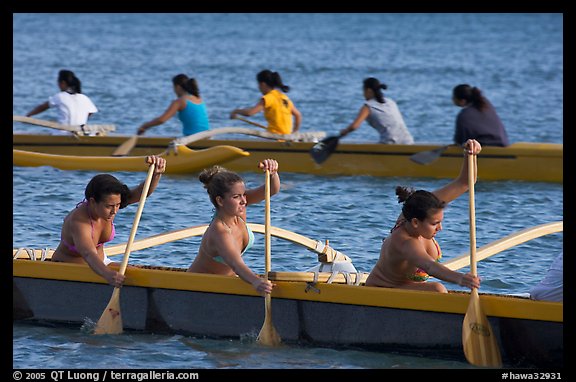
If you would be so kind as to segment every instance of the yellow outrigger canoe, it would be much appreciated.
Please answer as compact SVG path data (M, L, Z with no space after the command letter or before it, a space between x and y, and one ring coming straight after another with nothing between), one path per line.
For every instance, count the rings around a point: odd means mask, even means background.
M228 169L239 172L256 171L254 163L267 158L273 158L279 161L282 171L320 175L339 175L350 176L354 175L453 178L459 173L462 163L462 149L457 147L450 147L443 151L438 159L427 165L415 163L411 158L414 154L442 148L442 144L390 145L374 143L341 142L331 156L321 164L316 164L309 153L315 143L283 140L239 139L203 139L186 144L190 149L199 150L225 145L232 145L250 153L250 159L240 155L225 164ZM484 147L478 156L479 168L479 178L483 180L516 180L540 182L563 182L563 145L555 143L518 142L506 147ZM131 137L118 135L96 136L72 136L29 134L13 134L13 149L57 154L78 155L111 155L115 149ZM152 155L164 149L175 137L148 137L144 136L139 138L130 155Z
M124 157L53 154L13 149L13 166L49 166L64 170L123 171L146 171L145 156L128 156ZM185 146L177 145L174 149L167 150L159 154L167 160L166 173L173 174L182 174L198 172L207 167L217 164L222 164L237 158L250 155L249 153L237 147L226 145L220 145L198 150L193 150Z
M431 354L463 357L462 327L470 297L470 293L455 291L444 293L363 286L367 274L360 272L323 272L316 272L272 272L267 276L276 283L272 296L274 326L285 343L340 347L349 346L380 351L414 351ZM127 269L121 302L122 318L125 330L153 333L173 333L220 338L240 338L261 329L264 316L264 301L251 286L236 277L186 272L186 268L175 268L152 266L132 266ZM51 250L13 248L13 320L80 326L89 318L96 322L109 300L113 289L86 265L50 262ZM526 297L480 293L480 298L506 365L524 362L533 367L563 367L563 302L534 301ZM563 222L554 222L520 231L479 249L477 254L480 259L540 236L563 231ZM271 234L302 245L317 253L321 266L350 261L345 255L322 243L288 231L271 226ZM204 233L205 225L160 234L133 242L133 251ZM468 254L444 263L452 270L467 265ZM109 256L125 253L125 243L105 249ZM266 228L262 225L250 224L253 231L262 233Z

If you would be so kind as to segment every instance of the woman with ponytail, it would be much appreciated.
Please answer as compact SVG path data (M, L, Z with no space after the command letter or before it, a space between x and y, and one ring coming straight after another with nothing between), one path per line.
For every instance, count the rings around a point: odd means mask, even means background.
M460 84L453 88L453 103L462 108L456 119L454 142L460 145L469 139L474 139L486 146L509 146L509 141L504 126L493 106L477 87L472 87L467 84Z
M98 111L93 102L85 95L81 91L81 82L72 71L60 69L57 82L60 92L52 96L45 102L37 106L25 115L29 117L40 113L50 108L56 108L58 112L58 123L65 125L83 125L87 123L89 116Z
M365 120L375 129L379 132L380 136L379 143L390 144L413 144L414 142L412 135L408 130L401 114L395 101L389 98L384 98L382 90L388 89L386 84L381 84L378 79L371 77L364 80L363 85L364 97L366 101L360 110L355 120L346 128L340 131L340 135L344 136L355 130L357 130Z
M257 80L259 89L263 96L256 105L250 108L234 109L229 116L232 120L239 114L245 116L251 116L262 111L268 124L267 129L269 132L279 134L290 134L298 131L300 127L302 118L301 114L286 94L291 88L284 84L278 72L273 72L269 70L263 70L257 74Z
M210 129L209 121L206 106L200 95L199 87L196 80L184 74L179 74L172 78L174 92L178 98L172 102L164 113L158 117L142 124L137 130L137 134L141 135L150 128L164 123L174 116L177 112L182 125L182 134L186 136Z
M402 211L388 237L383 240L379 258L375 266L366 280L366 286L397 288L443 292L447 292L446 287L439 282L426 282L430 275L441 280L470 288L479 288L481 279L469 273L465 274L453 271L444 266L440 262L442 255L440 247L435 238L436 234L442 230L443 212L445 206L468 190L468 171L474 171L476 181L477 168L469 169L467 155L477 155L481 150L481 146L476 140L468 140L464 146L464 159L460 174L457 178L445 186L432 192L421 190L415 190L403 187L397 187L396 192L399 202L403 204Z
M219 166L214 166L202 171L198 177L205 187L215 209L211 223L203 235L198 254L188 270L189 272L215 274L230 276L238 275L241 279L248 283L260 294L271 293L273 286L271 282L258 276L247 266L242 257L252 246L254 242L254 235L247 223L247 206L263 201L265 197L265 185L255 188L247 189L243 180L239 175ZM270 171L270 195L277 194L280 190L280 180L278 172L278 161L271 159L266 159L259 164L261 169Z

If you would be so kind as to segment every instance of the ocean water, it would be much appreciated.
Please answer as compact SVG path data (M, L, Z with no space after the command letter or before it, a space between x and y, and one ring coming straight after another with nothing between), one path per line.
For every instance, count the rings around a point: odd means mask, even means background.
M61 68L73 70L100 111L93 116L92 123L115 123L120 134L133 134L140 124L162 113L174 98L170 78L181 72L197 78L213 127L246 126L228 119L231 109L254 105L260 97L254 76L265 67L279 72L292 89L288 94L303 114L302 130L335 133L353 120L362 104L362 79L373 75L389 85L385 95L396 100L416 141L450 143L458 108L451 104L451 89L460 82L478 86L494 104L507 129L511 141L563 142L563 16L559 14L13 14L13 115L23 115L56 91L56 76ZM264 351L248 340L211 340L178 336L128 334L112 339L96 339L78 329L13 324L13 368L198 368L239 369L266 368L363 369L471 368L464 360L437 359L431 356L297 347ZM332 246L350 256L359 271L369 272L377 259L381 243L400 211L393 190L397 184L432 190L443 186L448 180L357 177L318 177L309 175L281 173L283 191L271 200L272 224L320 240L329 239ZM13 167L13 247L56 247L63 217L83 196L84 186L96 172ZM479 180L476 186L476 234L479 247L526 227L563 220L563 184ZM483 279L481 293L525 293L542 278L555 256L563 250L563 234L555 234L528 242L478 263L478 272ZM213 207L196 176L164 176L156 192L147 201L136 238L209 222ZM468 197L464 194L445 210L444 230L437 236L446 260L468 252ZM131 253L130 263L186 267L193 261L200 238L192 238ZM272 238L274 271L302 271L315 265L315 255L301 247ZM117 243L127 241L136 206L131 206L116 216ZM263 272L263 237L257 236L256 245L243 257L254 271ZM148 131L148 135L179 136L181 131L177 118ZM376 141L378 136L367 124L344 139L351 141ZM249 222L263 223L264 203L248 207ZM144 173L115 173L129 187L143 180ZM48 129L14 123L14 131L51 133ZM263 183L262 174L242 174L249 188ZM55 120L53 109L36 117ZM446 284L449 289L460 290L456 285Z

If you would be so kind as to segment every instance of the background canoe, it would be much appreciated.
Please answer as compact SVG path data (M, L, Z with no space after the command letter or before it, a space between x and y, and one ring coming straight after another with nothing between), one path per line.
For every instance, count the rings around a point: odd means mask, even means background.
M253 139L212 139L196 141L187 146L192 149L200 150L221 145L231 145L251 153L250 158L238 157L225 165L228 169L241 172L258 171L253 164L265 158L276 158L282 166L282 171L320 175L354 175L452 178L458 174L462 164L462 150L457 147L450 147L435 161L427 165L422 165L414 162L409 158L416 153L441 148L441 144L388 145L373 143L355 143L341 142L335 152L321 165L316 164L309 153L314 143L310 142L290 142L268 141ZM483 180L518 180L544 182L563 182L563 144L518 142L506 147L484 147L478 158L479 164L479 177ZM130 136L75 137L35 134L13 134L13 149L59 154L78 155L109 155ZM139 156L154 154L165 149L175 137L150 137L142 136L130 154Z

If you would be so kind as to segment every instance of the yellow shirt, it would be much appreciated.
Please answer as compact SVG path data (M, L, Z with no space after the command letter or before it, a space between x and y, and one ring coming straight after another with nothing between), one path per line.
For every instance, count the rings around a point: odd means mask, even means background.
M292 107L292 103L288 96L278 90L274 89L263 96L264 104L264 116L268 123L268 127L267 130L272 133L281 134L291 134L293 127L292 112L291 114Z

